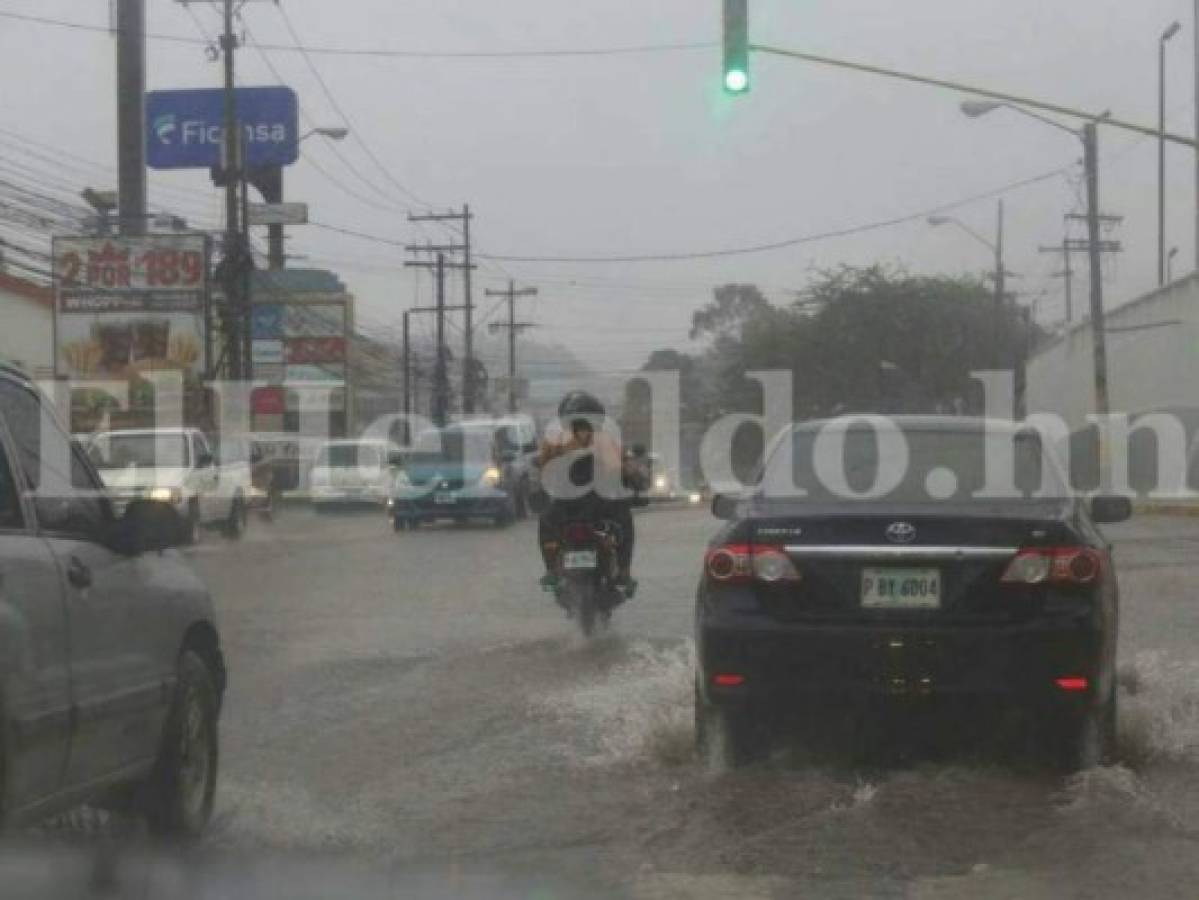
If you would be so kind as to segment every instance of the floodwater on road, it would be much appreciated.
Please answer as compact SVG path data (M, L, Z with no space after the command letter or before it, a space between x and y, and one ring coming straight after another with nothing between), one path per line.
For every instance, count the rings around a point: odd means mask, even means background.
M1067 778L981 743L954 741L928 749L905 728L872 730L869 747L836 741L812 755L782 745L768 761L736 772L715 771L693 751L691 614L702 548L717 524L699 509L651 509L638 517L638 598L616 612L611 632L588 644L539 589L534 528L440 527L395 535L379 513L318 516L288 508L273 525L257 523L239 544L208 535L190 555L217 599L231 680L222 725L222 769L215 821L202 849L216 859L276 859L427 872L551 879L562 895L633 896L1194 897L1199 867L1199 618L1192 590L1199 526L1186 519L1145 518L1111 530L1122 572L1120 761Z

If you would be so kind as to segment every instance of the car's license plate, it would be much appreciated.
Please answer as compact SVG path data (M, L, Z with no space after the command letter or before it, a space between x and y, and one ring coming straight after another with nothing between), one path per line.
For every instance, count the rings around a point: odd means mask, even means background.
M434 495L434 504L443 505L452 505L457 501L453 494L445 493L439 493Z
M593 550L578 550L576 551L566 551L563 555L563 568L567 570L594 569L597 565L597 552Z
M861 605L866 608L899 608L932 609L939 608L941 604L941 579L939 569L899 568L864 568L861 574Z

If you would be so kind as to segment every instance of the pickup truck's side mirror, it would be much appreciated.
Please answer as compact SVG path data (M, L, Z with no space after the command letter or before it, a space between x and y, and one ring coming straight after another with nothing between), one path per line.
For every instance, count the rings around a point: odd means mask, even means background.
M730 520L734 518L736 514L737 500L735 496L727 494L716 494L713 498L711 507L712 513L716 518L724 520Z
M118 552L131 556L178 547L186 543L188 528L183 516L170 503L141 499L130 501L121 517L114 524L112 546Z
M1133 510L1131 500L1127 497L1115 495L1100 495L1092 498L1090 502L1090 511L1091 517L1097 524L1112 524L1125 521L1132 516Z
M212 454L208 452L198 452L196 456L196 468L203 469L213 466L214 462L214 458Z

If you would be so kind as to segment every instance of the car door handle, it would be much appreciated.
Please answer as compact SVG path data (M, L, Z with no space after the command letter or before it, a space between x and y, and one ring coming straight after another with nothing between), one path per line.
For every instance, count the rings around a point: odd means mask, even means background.
M76 557L71 557L67 570L67 576L70 583L75 587L81 589L91 586L92 582L92 573L90 569Z

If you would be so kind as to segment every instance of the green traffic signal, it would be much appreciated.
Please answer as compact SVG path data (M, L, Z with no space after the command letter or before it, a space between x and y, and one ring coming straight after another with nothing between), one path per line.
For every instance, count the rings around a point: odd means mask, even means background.
M743 70L734 68L729 70L725 73L725 78L724 83L726 91L730 93L741 93L747 90L749 85L749 78L747 73Z
M724 89L731 94L742 94L750 88L747 0L723 0L723 57Z

